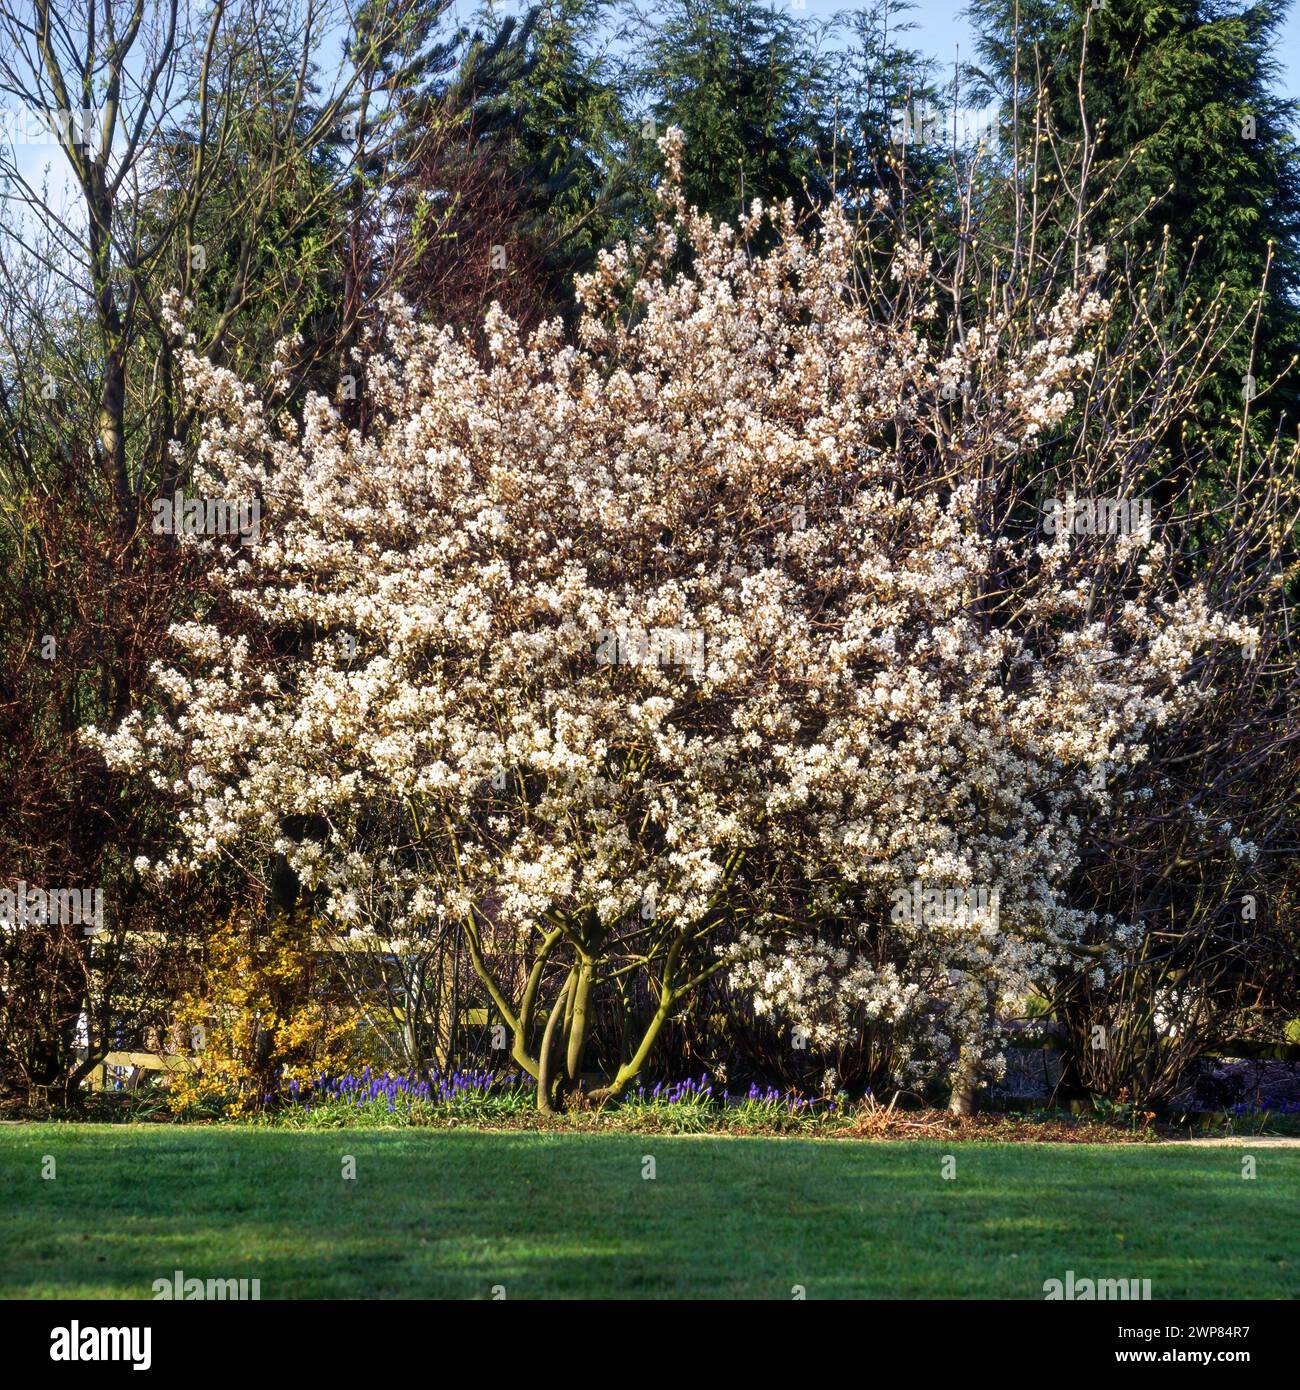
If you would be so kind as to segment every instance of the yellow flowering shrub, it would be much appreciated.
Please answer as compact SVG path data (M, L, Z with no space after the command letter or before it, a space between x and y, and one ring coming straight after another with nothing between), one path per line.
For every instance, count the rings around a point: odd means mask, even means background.
M169 1107L178 1113L214 1109L236 1117L257 1110L283 1083L364 1063L357 1018L335 986L328 954L319 948L317 924L305 914L279 914L267 921L236 913L217 927L208 941L204 968L197 986L183 995L176 1016L182 1044L195 1054L195 1066L174 1076L168 1090Z

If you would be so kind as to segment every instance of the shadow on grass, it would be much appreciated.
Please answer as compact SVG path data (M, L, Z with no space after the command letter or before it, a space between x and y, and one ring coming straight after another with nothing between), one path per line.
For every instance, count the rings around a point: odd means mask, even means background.
M41 1126L0 1136L0 1293L10 1297L153 1297L153 1281L173 1276L260 1279L262 1298L479 1297L687 1298L792 1296L799 1285L809 1298L1040 1297L1047 1278L1150 1278L1154 1297L1295 1297L1300 1290L1300 1239L1293 1216L1300 1191L1300 1154L1260 1154L1255 1180L1243 1179L1240 1155L1233 1150L928 1143L883 1144L418 1130L293 1133L260 1130ZM56 1178L40 1178L44 1155L55 1158ZM356 1177L342 1176L350 1155Z

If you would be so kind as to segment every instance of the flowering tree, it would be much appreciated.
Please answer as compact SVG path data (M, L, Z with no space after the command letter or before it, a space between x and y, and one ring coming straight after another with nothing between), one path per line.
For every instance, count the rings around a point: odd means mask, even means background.
M893 1074L952 1064L959 1097L996 1050L997 1012L1062 970L1103 969L1134 928L1072 908L1065 895L1094 821L1111 813L1154 736L1195 717L1204 655L1254 632L1211 611L1203 592L1175 584L1164 548L1144 524L1127 534L1080 537L1072 523L1044 534L1032 459L1090 403L1106 315L1101 254L1027 321L990 310L935 346L924 249L905 241L880 282L860 283L857 235L834 205L808 237L787 208L754 209L736 230L693 213L674 190L680 138L670 131L664 219L644 244L609 253L579 286L583 314L574 345L551 323L523 340L503 312L488 313L486 356L392 305L388 335L358 362L373 415L364 438L318 397L295 422L227 371L185 353L189 393L205 424L197 487L262 500L262 544L210 553L217 603L209 620L176 627L177 663L155 671L159 705L91 738L115 766L145 766L176 803L185 840L151 872L232 855L255 871L280 854L339 931L411 942L454 923L545 1107L578 1082L597 991L625 1001L624 1060L599 1094L617 1094L638 1073L673 1008L710 973L726 970L816 1047L869 1020L886 1040ZM1074 485L1129 472L1133 439L1083 421Z

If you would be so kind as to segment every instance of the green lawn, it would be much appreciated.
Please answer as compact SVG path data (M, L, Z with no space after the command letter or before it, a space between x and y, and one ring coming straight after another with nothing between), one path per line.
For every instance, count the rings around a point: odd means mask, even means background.
M801 1284L809 1297L1041 1297L1046 1278L1150 1278L1154 1297L1295 1298L1300 1292L1300 1150L1259 1149L1255 1180L1243 1180L1240 1152L1232 1148L904 1143L413 1130L298 1133L240 1128L44 1125L0 1128L0 1296L153 1297L152 1283L180 1268L187 1277L260 1278L262 1298L487 1297L501 1284L509 1297L788 1297ZM355 1156L356 1180L342 1179L343 1155ZM940 1176L945 1153L956 1157L955 1179ZM56 1178L41 1179L43 1156L55 1158ZM656 1159L655 1179L642 1178L645 1154Z

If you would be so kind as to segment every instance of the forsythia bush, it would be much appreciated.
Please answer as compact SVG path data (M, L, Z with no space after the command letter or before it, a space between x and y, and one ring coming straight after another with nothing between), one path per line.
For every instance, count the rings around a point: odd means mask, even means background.
M1106 416L1106 379L1133 366L1106 358L1106 257L1095 250L1025 319L977 303L944 343L929 338L937 307L923 246L900 244L885 278L862 285L858 237L836 205L806 237L787 208L755 208L739 228L719 227L682 205L672 175L681 147L671 131L665 217L647 242L608 254L583 282L577 342L549 323L524 340L500 310L489 313L487 356L392 304L386 341L358 359L372 423L359 434L321 397L297 421L267 410L251 385L187 352L188 393L205 424L197 485L213 496L261 498L263 544L210 550L214 580L243 634L215 620L176 627L177 662L155 672L162 709L90 735L114 766L144 766L177 805L186 842L148 871L163 874L219 856L285 857L330 921L354 932L417 941L432 923L455 922L544 1104L578 1079L594 995L639 986L646 999L611 1090L626 1088L676 1004L720 969L819 1046L868 1021L887 1039L895 1077L996 1064L999 1014L1064 972L1108 970L1141 928L1073 907L1066 891L1098 823L1123 821L1127 777L1165 732L1193 725L1213 672L1242 661L1256 635L1178 577L1155 527L1094 538L1041 526L1043 494L1139 483L1143 433L1157 437L1179 406L1154 387L1140 424ZM285 1056L306 1042L278 1015L268 1025ZM524 968L505 974L492 963L503 945ZM1049 447L1068 474L1035 472ZM238 1031L229 1051L246 1056L252 1036Z
M280 914L256 924L238 913L216 927L208 939L201 983L182 997L175 1016L181 1040L198 1054L194 1069L173 1074L168 1090L168 1105L177 1112L218 1107L235 1116L259 1109L267 1094L277 1091L283 1081L308 1079L322 1071L338 1074L362 1061L357 1018L331 995L328 967L317 950L314 924L303 915Z

